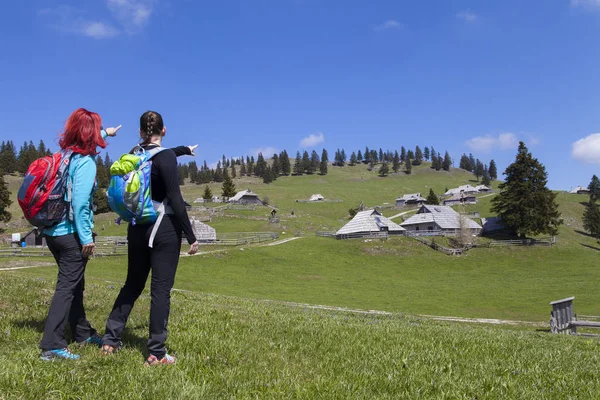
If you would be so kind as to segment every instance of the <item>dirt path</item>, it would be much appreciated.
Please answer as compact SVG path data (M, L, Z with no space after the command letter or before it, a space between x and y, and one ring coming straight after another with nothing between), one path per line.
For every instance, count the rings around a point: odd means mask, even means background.
M274 246L283 244L294 240L301 239L301 237L290 237L292 238L288 238L280 240L265 244L258 245L257 247Z
M402 212L393 216L389 217L388 219L392 220L408 213L412 212L416 212L418 210L411 210L403 212Z

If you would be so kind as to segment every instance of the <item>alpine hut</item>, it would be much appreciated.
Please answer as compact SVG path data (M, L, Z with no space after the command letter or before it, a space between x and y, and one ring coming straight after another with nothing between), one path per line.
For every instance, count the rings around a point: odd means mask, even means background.
M248 190L241 191L227 201L230 203L248 205L263 205L262 201L259 198L257 194L248 189Z
M473 234L480 234L482 227L474 221L466 217L461 215L449 206L431 205L423 205L415 214L400 224L409 233L418 233L422 232L431 233L436 233L442 235L453 235L459 232L461 228L461 219L463 219L463 223L466 224L466 228Z
M336 239L357 238L368 236L385 234L390 235L400 235L404 234L405 229L384 216L377 210L368 210L364 211L360 211L355 215L353 219L336 232Z

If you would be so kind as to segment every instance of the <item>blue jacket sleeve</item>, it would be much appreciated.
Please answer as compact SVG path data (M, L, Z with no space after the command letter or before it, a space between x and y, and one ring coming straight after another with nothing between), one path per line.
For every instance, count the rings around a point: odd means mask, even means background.
M76 165L72 174L72 199L71 203L73 211L73 218L77 234L82 245L88 244L93 242L92 234L93 222L93 212L91 208L91 199L94 187L96 174L96 164L92 156L85 156L80 158L78 164Z

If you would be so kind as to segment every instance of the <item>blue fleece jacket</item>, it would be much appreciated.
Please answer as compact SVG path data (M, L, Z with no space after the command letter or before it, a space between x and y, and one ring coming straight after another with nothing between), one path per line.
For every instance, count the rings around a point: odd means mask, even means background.
M93 215L93 197L97 188L96 179L96 165L95 158L90 155L85 156L78 154L74 154L71 158L69 168L69 182L72 186L71 197L71 215L65 220L56 225L44 230L45 234L51 236L61 236L74 233L78 234L80 243L83 245L93 243L92 230L94 226ZM106 138L106 132L102 130L102 137Z

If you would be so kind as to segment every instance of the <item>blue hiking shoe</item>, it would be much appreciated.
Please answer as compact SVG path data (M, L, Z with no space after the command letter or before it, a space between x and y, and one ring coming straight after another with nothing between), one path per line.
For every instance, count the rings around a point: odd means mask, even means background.
M42 351L41 356L40 354L40 359L46 361L52 361L57 359L72 360L79 360L80 356L71 352L67 346L65 348L49 350Z
M88 338L82 342L79 342L79 345L83 346L88 345L93 345L99 347L101 347L103 343L102 339L101 335L100 337L97 333L94 333Z

